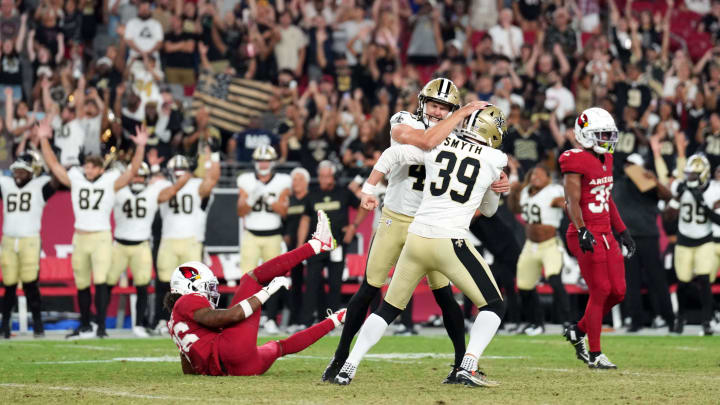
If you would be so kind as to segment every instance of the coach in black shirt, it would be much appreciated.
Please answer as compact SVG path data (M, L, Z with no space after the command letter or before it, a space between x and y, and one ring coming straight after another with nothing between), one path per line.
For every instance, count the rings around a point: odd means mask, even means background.
M617 205L619 212L636 243L637 249L636 254L629 259L625 258L626 278L627 287L625 303L632 320L631 328L627 331L633 332L642 328L644 324L641 291L643 280L647 281L651 304L655 313L662 315L670 328L673 324L674 317L664 269L660 260L659 241L659 231L657 226L658 204L659 199L669 199L671 195L670 191L655 178L657 184L654 188L642 193L628 176L617 177L613 189L613 198ZM644 167L644 159L638 154L631 154L627 159L626 164L636 164ZM645 172L650 180L656 176L651 172Z
M315 309L320 317L327 306L334 311L339 309L341 295L342 273L344 268L345 254L345 243L349 243L355 232L355 224L348 225L348 208L352 206L357 207L359 202L353 193L345 187L337 185L335 181L335 167L333 163L327 160L319 163L317 171L319 187L311 190L306 198L305 210L301 219L297 235L297 244L304 243L308 237L310 229L315 229L317 222L317 211L322 209L326 212L330 221L333 235L338 242L338 248L331 252L325 252L307 259L307 270L306 287L303 305L303 323L308 326L315 322ZM326 266L328 270L329 293L325 294L322 279L322 271Z

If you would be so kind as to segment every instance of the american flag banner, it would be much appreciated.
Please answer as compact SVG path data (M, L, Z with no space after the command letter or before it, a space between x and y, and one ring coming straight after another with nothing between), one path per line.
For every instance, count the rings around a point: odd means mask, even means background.
M201 74L194 93L191 108L193 114L203 105L208 109L210 117L210 123L220 129L232 132L238 132L244 130L248 125L251 119L259 116L268 110L269 101L275 91L274 86L270 83L233 77L226 74Z

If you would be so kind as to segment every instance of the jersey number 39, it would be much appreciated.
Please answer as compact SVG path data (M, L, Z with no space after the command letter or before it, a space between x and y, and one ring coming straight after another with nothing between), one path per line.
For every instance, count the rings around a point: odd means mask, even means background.
M430 191L432 196L439 196L445 194L450 186L451 176L454 172L456 165L458 166L455 176L458 182L466 186L462 193L456 190L450 190L450 197L452 200L462 204L468 201L476 182L480 169L480 162L476 159L469 156L460 161L459 165L457 165L457 156L453 153L448 151L441 151L436 157L435 162L440 163L447 161L445 168L440 170L438 174L441 180L440 182L434 181L430 184ZM470 169L470 173L468 175L468 169Z

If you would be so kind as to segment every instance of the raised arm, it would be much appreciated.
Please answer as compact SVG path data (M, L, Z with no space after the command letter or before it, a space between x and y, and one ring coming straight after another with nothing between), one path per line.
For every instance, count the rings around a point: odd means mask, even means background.
M219 160L220 160L218 151L210 154L209 159L206 159L206 164L209 162L210 166L209 168L206 166L205 174L202 182L199 187L198 192L201 198L205 198L209 196L217 183L219 179L220 175L220 165Z
M425 130L419 129L415 129L408 125L401 124L394 127L391 132L392 138L399 143L412 145L425 150L429 150L440 144L464 118L487 105L485 101L473 101L452 114L447 118L439 122L431 128Z
M136 127L136 135L130 137L134 142L136 146L134 154L130 166L121 176L117 178L114 184L114 187L116 191L128 185L134 176L136 175L145 155L145 148L148 138L147 130L144 125L141 127Z
M174 184L163 189L158 196L158 203L162 203L168 201L183 187L192 176L192 173L188 172L180 177Z
M70 188L70 179L66 170L59 162L49 142L49 140L52 135L52 129L50 125L51 116L46 116L39 124L37 130L37 134L41 141L41 149L44 160L51 173L55 176L60 183Z

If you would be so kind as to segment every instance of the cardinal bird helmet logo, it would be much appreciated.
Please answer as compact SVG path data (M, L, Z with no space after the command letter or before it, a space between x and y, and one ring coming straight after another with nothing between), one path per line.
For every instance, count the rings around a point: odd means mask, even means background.
M194 281L200 278L199 272L195 268L191 267L184 266L179 268L185 278L189 280Z

